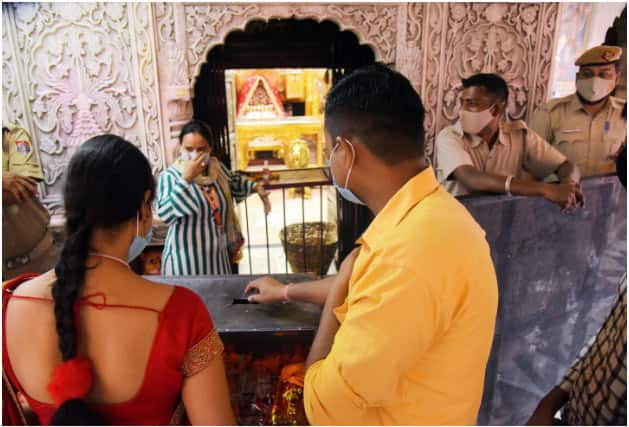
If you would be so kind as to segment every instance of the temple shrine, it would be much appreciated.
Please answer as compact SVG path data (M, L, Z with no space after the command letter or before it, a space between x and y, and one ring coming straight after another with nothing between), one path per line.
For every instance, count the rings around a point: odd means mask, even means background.
M23 131L12 153L29 157L37 165L31 200L36 201L43 237L24 250L15 249L35 227L14 227L4 219L19 208L4 186L25 170L23 161L3 177L3 269L30 262L52 248L60 253L69 241L77 247L71 260L99 256L88 243L69 238L66 185L71 158L84 143L97 135L117 135L141 151L148 162L144 175L156 179L156 195L141 205L153 223L148 234L140 231L140 211L128 219L128 241L147 241L138 256L103 260L133 279L111 281L126 298L126 285L138 279L192 290L211 315L213 330L199 341L186 331L166 330L161 339L167 344L187 336L191 349L164 363L182 372L189 354L198 356L190 366L214 352L222 354L229 402L237 425L307 425L304 391L307 358L328 306L324 301L294 295L295 285L343 276L342 264L375 217L370 208L343 198L342 177L333 182L324 132L325 99L334 85L357 69L378 64L403 75L421 100L423 122L405 127L422 130L425 167L436 170L437 135L461 121L463 81L477 74L497 74L506 83L505 118L526 124L552 100L578 93L576 57L595 46L612 45L622 49L614 95L626 99L626 3L504 2L373 2L369 3L195 2L6 3L2 3L3 37L2 124ZM517 193L510 184L518 175L508 175L503 192L455 196L482 230L496 275L499 301L484 373L478 392L477 425L525 425L543 397L560 383L584 347L605 324L627 272L627 190L615 175L593 175L564 185L580 191L587 203L569 215L542 196ZM241 186L238 195L225 200L224 218L214 181L199 187L198 199L181 200L182 212L159 208L160 177L210 151L184 152L183 128L196 120L203 123L192 135L211 138L212 165ZM202 252L227 251L236 240L240 257L230 255L221 272L165 273L173 234L189 224L202 224L200 217L217 226L216 240L201 232ZM19 344L73 336L67 325L81 320L81 310L106 310L105 294L99 290L91 304L68 305L66 319L50 321L50 335L28 324L38 335L21 334ZM2 348L10 365L28 359L24 385L49 368L57 355L57 341L53 353L9 350L6 338ZM3 422L8 401L32 417L23 425L39 424L23 393L8 393L19 384L14 378L3 377ZM360 165L353 172L365 181L366 195L389 180L376 173L380 165ZM264 277L277 282L276 295L265 302L252 300L251 282ZM70 362L104 354L92 351L87 321L75 340L76 351ZM380 325L383 337L395 328L410 337L417 332L405 325L414 314L416 299L406 298L412 305L408 315ZM444 400L441 423L461 403L440 389L420 385ZM337 310L374 298L374 305L387 302L365 292L363 297L334 306L339 325L353 317ZM578 124L566 128L559 144L581 142ZM470 310L466 298L475 288L463 280L465 288L453 316ZM434 356L434 367L453 366L474 351L467 345L449 364ZM357 383L394 377L364 367ZM408 277L408 287L419 286L433 266L429 265ZM198 249L192 228L180 233L182 247ZM352 406L364 406L364 398L348 385L340 395L351 395ZM351 357L369 355L376 346L362 340ZM441 270L451 274L465 256L450 256ZM118 315L129 301L114 295L109 301ZM425 230L416 228L406 241L425 242ZM157 374L152 396L171 384ZM130 322L111 336L146 329ZM397 269L366 280L390 279L396 286ZM449 387L457 392L469 378L459 374ZM155 316L161 325L163 312L154 307L137 315ZM397 267L393 259L409 248L402 246L382 263ZM479 334L451 332L450 322L442 334L466 338ZM416 378L406 376L396 386L405 392ZM131 193L124 184L102 194ZM190 303L170 317L180 323ZM449 295L445 290L437 299L435 314ZM602 120L605 135L620 128ZM91 224L81 224L82 237L93 232ZM391 354L414 353L401 344ZM76 299L83 283L65 293ZM47 268L64 267L57 256ZM391 139L387 133L382 146L390 152ZM185 191L193 178L177 181ZM127 380L122 376L111 383L113 389ZM186 409L179 404L172 415L182 415ZM123 184L151 181L125 178ZM171 197L179 204L184 190ZM151 414L139 410L138 421ZM13 215L22 226L25 215ZM624 377L624 405L626 419L626 381ZM370 411L383 407L378 399ZM466 111L478 118L483 111ZM191 265L206 258L189 258ZM361 324L360 333L373 331ZM390 168L408 162L407 156ZM458 243L470 253L467 241ZM333 168L340 175L337 156Z
M245 170L251 166L259 165L266 160L269 164L303 168L311 166L321 166L323 162L323 128L322 109L326 93L329 88L329 72L324 69L258 69L254 70L228 70L227 73L234 73L236 93L231 93L237 100L236 123L235 121L238 170Z

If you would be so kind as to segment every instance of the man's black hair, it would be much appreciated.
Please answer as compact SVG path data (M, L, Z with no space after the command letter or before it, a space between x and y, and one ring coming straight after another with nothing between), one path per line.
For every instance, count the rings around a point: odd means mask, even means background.
M479 73L462 80L462 84L463 88L476 87L483 87L490 96L496 101L503 101L506 105L508 98L508 86L505 80L501 77L495 74Z
M354 71L337 82L328 94L325 109L325 126L332 138L332 145L336 144L336 137L342 134L346 137L357 136L370 152L382 159L386 164L394 164L413 157L423 156L424 144L424 110L420 97L405 76L381 64L374 64Z

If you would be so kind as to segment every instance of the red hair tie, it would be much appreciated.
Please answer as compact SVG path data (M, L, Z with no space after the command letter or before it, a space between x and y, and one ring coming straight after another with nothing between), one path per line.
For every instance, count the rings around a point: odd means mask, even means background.
M67 400L84 398L89 392L92 387L93 381L93 374L92 365L89 359L81 357L76 357L58 364L55 368L53 372L52 378L47 387L48 392L58 406Z

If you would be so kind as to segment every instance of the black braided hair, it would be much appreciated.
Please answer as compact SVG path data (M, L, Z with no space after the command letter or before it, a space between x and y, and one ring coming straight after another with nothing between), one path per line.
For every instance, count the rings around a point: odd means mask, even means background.
M143 202L144 194L148 189L153 195L155 184L149 162L139 149L122 138L114 135L100 135L87 140L73 155L68 168L64 188L64 201L66 217L66 239L55 269L57 279L52 289L56 327L62 359L66 361L77 356L77 332L74 316L74 305L80 295L84 282L91 234L95 227L110 229L135 217ZM105 425L105 420L80 399L72 399L63 403L51 418L54 425Z

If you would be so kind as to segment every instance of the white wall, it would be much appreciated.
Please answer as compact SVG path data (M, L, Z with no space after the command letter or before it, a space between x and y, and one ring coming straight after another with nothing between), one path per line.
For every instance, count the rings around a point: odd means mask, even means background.
M170 153L180 128L192 115L191 95L196 80L211 48L222 43L231 31L244 28L252 20L294 16L300 19L332 20L344 31L352 31L362 43L373 48L377 60L390 64L407 76L421 95L425 105L426 153L431 156L435 134L457 119L461 78L480 72L498 72L509 84L511 93L509 111L512 118L525 119L545 102L552 65L552 54L559 8L557 3L305 3L123 3L106 2L102 3L2 3L2 103L3 119L19 124L32 134L36 151L41 160L45 178L40 194L46 207L55 214L62 215L62 176L74 149L90 137L106 132L120 135L137 144L149 158L155 174L167 167L171 158Z
M574 65L575 59L584 51L590 48L603 43L608 29L613 23L614 19L618 17L627 3L605 2L599 3L562 3L560 7L557 40L553 56L553 72L548 93L548 99L569 95L575 91L575 76L578 67Z
M604 41L607 30L612 25L615 18L620 15L626 3L607 2L593 3L592 12L587 30L584 50L591 47L602 44Z

